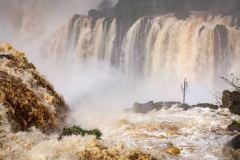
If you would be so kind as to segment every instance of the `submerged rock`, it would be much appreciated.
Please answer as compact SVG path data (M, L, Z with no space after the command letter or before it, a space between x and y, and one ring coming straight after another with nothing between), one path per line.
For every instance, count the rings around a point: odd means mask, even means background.
M236 91L232 92L226 90L223 92L222 101L222 105L221 107L225 108L229 108L230 112L235 114L240 115L240 92Z
M168 108L174 105L178 105L180 107L187 107L183 105L179 102L158 102L154 103L154 101L150 101L146 103L138 103L136 102L131 110L130 108L129 110L134 112L137 113L147 113L155 109L155 110L159 110L163 108Z
M176 148L178 147L171 146L167 148L166 151L168 154L173 155L179 155L181 153L180 149Z
M230 141L228 145L234 149L236 150L240 149L240 135L238 135L235 137Z
M221 159L226 160L239 160L240 158L240 152L237 150L232 149L234 148L229 147L225 147L221 150L220 155L221 153Z
M131 111L137 113L144 113L144 114L149 112L153 110L159 110L163 108L169 108L173 106L178 106L179 108L183 108L185 110L196 107L207 108L213 109L217 109L220 108L216 105L208 103L200 103L196 105L192 105L192 106L187 104L183 104L180 102L156 102L150 101L146 103L137 103L137 101L131 109L127 109L126 111Z
M196 105L193 105L193 107L200 107L205 108L216 109L220 108L218 106L213 104L207 103L200 103Z
M154 109L155 106L154 105L153 101L150 101L144 104L139 103L135 103L133 107L133 111L137 113L146 113Z
M228 130L231 131L235 131L240 132L240 123L236 121L234 121L228 126Z
M63 99L60 95L56 93L51 84L42 76L39 73L33 64L29 63L27 59L23 53L16 50L9 44L4 44L0 49L0 102L7 110L7 114L8 118L12 123L11 127L13 131L24 131L33 126L38 128L45 132L57 131L61 130L62 126L64 123L69 109Z

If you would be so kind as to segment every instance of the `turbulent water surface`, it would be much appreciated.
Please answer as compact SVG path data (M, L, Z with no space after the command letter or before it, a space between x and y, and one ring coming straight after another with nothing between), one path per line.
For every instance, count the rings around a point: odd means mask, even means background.
M170 108L151 112L147 114L124 113L120 115L112 122L106 122L102 121L98 126L103 132L103 141L98 141L92 137L71 136L58 141L58 135L47 136L34 129L29 132L20 132L16 134L11 133L7 134L5 140L6 141L5 148L0 153L6 159L26 159L31 160L59 159L66 160L82 158L87 155L87 151L92 152L92 158L98 158L105 155L107 159L107 151L103 149L108 146L109 148L108 152L114 155L118 153L123 156L128 154L132 150L139 150L150 154L160 159L178 159L189 160L193 159L210 160L231 159L231 152L227 152L226 143L235 135L225 130L230 123L232 119L238 119L240 118L230 114L229 111L221 109L215 110L200 108L196 108L185 110L177 106L173 106ZM174 155L175 152L168 150L172 147L177 147L181 153L180 155Z
M114 129L107 129L106 137L116 141L116 140L123 141L127 146L139 148L159 157L166 159L207 159L221 159L225 158L222 153L224 152L224 145L230 140L233 135L225 130L234 116L225 110L219 110L215 111L210 109L195 108L184 111L183 109L173 105L171 108L159 110L160 111L153 111L147 114L125 114L121 116L121 119L116 122L112 127ZM174 157L164 154L169 146L177 146L181 151L181 155Z

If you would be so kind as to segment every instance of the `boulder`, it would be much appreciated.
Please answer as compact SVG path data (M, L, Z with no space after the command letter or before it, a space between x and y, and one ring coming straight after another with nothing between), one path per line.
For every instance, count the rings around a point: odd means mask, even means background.
M172 146L168 147L165 151L169 154L172 155L177 155L181 154L181 150L179 148Z
M229 108L230 112L235 114L240 115L240 92L238 91L231 92L226 90L223 92L222 101L222 105L221 107L225 108Z
M226 147L224 147L222 148L220 153L221 157L222 160L239 160L240 158L240 152L239 150L235 150L232 148L228 146Z
M238 135L232 139L228 144L228 146L229 146L234 149L236 150L240 149L240 135Z
M133 107L133 111L136 113L146 113L154 109L154 105L153 101L149 101L149 102L143 104L139 103L136 102Z
M240 123L236 121L234 121L228 126L228 130L231 131L235 131L240 132Z

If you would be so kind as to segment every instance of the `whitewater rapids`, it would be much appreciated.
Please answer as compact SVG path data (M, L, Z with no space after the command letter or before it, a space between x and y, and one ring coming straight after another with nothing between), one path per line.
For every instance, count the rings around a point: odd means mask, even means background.
M159 159L171 159L192 160L190 159L212 160L231 159L231 152L227 152L225 146L228 141L235 135L225 129L231 123L233 119L239 119L239 117L231 114L227 109L212 110L207 108L193 108L188 110L184 110L175 105L170 108L167 108L156 111L152 111L147 114L123 113L113 121L99 123L99 128L103 133L102 140L98 141L93 137L86 137L76 136L66 137L60 141L57 140L57 135L46 136L34 128L29 132L10 133L6 134L1 131L1 137L4 137L4 147L0 152L0 159L37 160L57 159L64 160L84 159L87 151L93 151L93 159L98 159L103 152L114 154L127 155L132 150L148 153ZM172 146L180 149L180 155L172 155L167 152L167 149ZM5 132L7 133L7 127L5 126ZM105 147L111 148L107 150Z
M209 160L207 159L215 160L227 158L222 153L224 149L224 146L232 137L231 133L226 131L227 126L233 121L230 120L237 118L236 116L230 114L229 111L222 109L216 110L212 110L208 108L196 108L185 110L176 106L172 106L171 108L159 110L160 111L153 111L147 114L141 114L129 113L123 114L112 129L107 129L109 132L104 136L116 141L119 140L131 148L134 147L139 148L159 158L168 159L180 159L189 160L194 159ZM180 149L181 153L178 157L174 157L164 154L164 152L169 145L174 146Z

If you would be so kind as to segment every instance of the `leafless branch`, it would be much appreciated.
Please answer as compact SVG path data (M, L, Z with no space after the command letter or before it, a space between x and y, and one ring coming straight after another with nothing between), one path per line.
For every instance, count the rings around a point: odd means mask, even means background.
M227 77L218 77L225 81L228 85L232 86L236 91L240 91L240 82L239 84L240 79L237 77L235 77L232 73L229 78Z
M221 96L219 95L220 94L215 91L215 93L212 93L210 90L209 92L215 99L217 105L220 106L222 104L221 101Z

